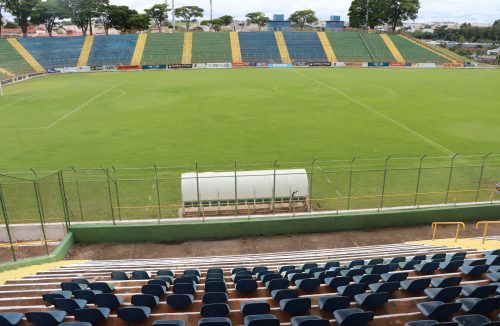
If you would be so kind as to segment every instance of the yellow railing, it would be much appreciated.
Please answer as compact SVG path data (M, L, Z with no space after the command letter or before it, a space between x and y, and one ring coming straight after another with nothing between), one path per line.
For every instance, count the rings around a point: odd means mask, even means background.
M457 225L456 235L455 238L455 242L457 242L459 237L460 229L461 225L465 231L465 227L466 228L464 223L462 222L434 222L433 224L432 222L433 235L432 240L435 240L436 233L438 225Z
M484 231L482 241L483 245L485 243L487 235L489 225L491 224L495 224L500 225L500 221L480 221L476 223L476 230L480 228L479 227L480 225L484 225Z

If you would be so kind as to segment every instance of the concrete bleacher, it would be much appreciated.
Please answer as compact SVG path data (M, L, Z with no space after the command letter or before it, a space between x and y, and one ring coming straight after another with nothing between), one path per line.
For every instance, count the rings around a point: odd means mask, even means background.
M428 50L419 45L418 45L399 35L389 35L391 39L400 52L407 62L420 63L448 63L451 61L438 54Z
M92 66L115 65L130 65L132 57L134 53L138 35L136 33L131 35L120 35L96 36L93 43L88 62L88 65Z
M6 40L0 38L0 68L4 69L12 73L17 75L21 75L34 72L32 68L17 52ZM2 74L5 76L7 74Z
M466 260L473 259L477 262L486 255L476 250L464 251L460 248L413 244L398 244L336 249L228 256L155 259L96 261L85 262L39 272L35 275L8 281L0 289L0 313L8 311L24 313L39 311L54 311L53 307L42 299L42 295L61 289L61 283L83 278L89 281L94 289L92 282L108 282L113 284L112 293L125 300L119 307L131 307L132 296L146 292L144 287L150 280L140 278L121 280L111 279L111 272L125 272L130 279L132 272L146 271L148 278L156 278L158 270L171 270L173 277L167 279L168 287L159 294L159 303L153 306L148 317L134 324L146 326L157 320L183 320L190 326L196 326L201 318L200 312L203 308L202 298L206 292L208 269L221 268L222 273L216 278L225 283L229 313L226 315L234 325L244 325L244 316L240 310L240 304L257 300L267 303L270 307L270 314L274 315L282 325L288 325L296 314L287 312L271 295L270 291L255 272L247 276L233 272L235 268L243 268L252 271L254 267L263 266L273 274L277 274L281 266L293 266L301 271L285 277L283 272L275 278L291 280L287 289L295 290L302 284L299 276L306 275L307 279L313 280L321 277L321 267L328 263L333 266L347 266L336 271L334 267L330 268L330 272L335 273L345 270L345 274L358 270L365 272L366 265L399 268L390 273L407 273L404 278L408 280L433 279L440 277L461 277L460 286L471 285L486 285L492 282L485 274L477 276L467 276L459 270L447 271L440 269L423 272L416 271L422 266L413 266L415 262L451 261L455 253L463 253ZM398 287L385 304L378 308L368 309L358 302L360 298L350 299L348 306L374 312L376 318L368 325L402 325L407 322L426 319L417 307L418 303L431 302L427 292L412 293ZM338 294L343 289L331 286L334 281L327 279L312 289L298 288L298 297L310 302L312 307L298 314L305 316L319 316L329 321L329 325L340 325L331 311L321 310L319 306L322 297ZM188 269L201 276L192 278L196 282L194 290L194 301L183 308L177 309L165 302L178 290L169 283L191 273ZM127 325L117 315L117 309L112 309L108 318L99 325ZM247 293L242 293L240 280L235 282L237 274L246 282L256 284L256 288ZM405 261L400 264L390 264L390 260L397 257ZM72 314L68 314L63 321L76 321ZM487 317L496 320L498 308ZM358 278L352 277L349 284L359 282ZM23 319L19 325L23 326L28 325L27 321ZM87 303L85 308L92 308L96 305ZM374 288L370 287L365 293L372 293ZM315 266L320 266L318 270L310 270ZM437 254L448 258L438 258ZM458 315L465 315L462 310Z
M373 56L376 61L383 62L394 62L395 59L379 34L369 33L359 33L365 41Z
M177 64L181 63L182 59L184 39L184 33L175 33L171 34L162 33L158 34L150 34L147 39L142 59L142 64Z
M328 61L327 57L324 50L317 33L313 32L284 32L283 35L286 42L289 54L292 61L297 62L306 62L310 61L319 62L324 62Z
M85 38L83 37L54 37L50 38L31 38L17 39L44 68L70 67L76 66L80 55Z
M374 59L370 52L363 41L361 37L359 32L327 32L326 34L339 61L344 62L358 62L373 61Z
M219 32L221 33L193 33L192 63L221 63L232 62L232 56L230 38L229 33Z
M242 58L244 62L257 62L282 63L280 54L274 33L264 32L240 32L239 35Z

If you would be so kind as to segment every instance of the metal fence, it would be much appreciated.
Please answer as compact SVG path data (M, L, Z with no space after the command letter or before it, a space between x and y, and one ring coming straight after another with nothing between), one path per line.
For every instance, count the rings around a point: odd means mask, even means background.
M136 168L66 169L56 171L42 171L35 170L0 173L0 218L2 222L0 236L7 245L4 249L15 251L16 237L11 235L12 224L35 223L44 241L48 239L45 230L47 223L62 223L66 226L78 222L106 221L113 224L132 220L161 222L181 217L181 174L188 172L202 173L207 172L229 172L286 169L306 169L309 183L310 204L308 208L310 213L330 211L336 213L364 209L381 210L398 207L419 208L434 205L469 203L492 203L498 199L497 185L500 181L500 155L491 154L476 156L432 157L425 155L418 158L400 158L389 156L383 159L354 158L350 160L295 162L278 162L246 164L234 163L223 165L194 164L187 166ZM203 218L203 208L199 215Z

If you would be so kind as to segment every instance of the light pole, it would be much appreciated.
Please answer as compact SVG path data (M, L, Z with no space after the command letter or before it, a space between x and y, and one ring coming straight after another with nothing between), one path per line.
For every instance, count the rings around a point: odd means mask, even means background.
M210 4L210 20L213 20L213 9L212 4L213 6L213 0L209 0Z
M367 0L366 7L366 29L368 32L369 28L369 0Z
M175 5L174 0L172 0L172 9L173 25L173 32L175 32L176 28L176 24L175 9ZM167 2L169 1L167 0L166 0Z

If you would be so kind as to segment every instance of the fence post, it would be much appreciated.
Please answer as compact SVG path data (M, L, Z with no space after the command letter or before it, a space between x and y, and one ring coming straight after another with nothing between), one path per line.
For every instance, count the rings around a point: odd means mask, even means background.
M353 168L354 163L357 158L358 157L354 157L351 161L349 175L349 180L348 197L347 210L350 210L351 196L352 186Z
M235 167L234 169L235 187L235 194L236 212L236 216L240 215L239 214L238 190L237 177L237 163L235 160L234 167Z
M315 158L311 163L311 178L309 186L309 213L311 213L313 208L312 205L312 201L313 195L312 197L313 191L313 182L314 168L316 160Z
M112 200L112 196L110 180L109 169L104 169L104 170L106 173L107 178L108 190L110 206L111 214L113 225L117 224L116 223L114 213L113 205Z
M66 195L65 193L63 176L62 175L62 170L59 170L58 173L59 185L61 197L62 204L64 217L65 221L66 230L68 230L69 223L69 211L67 207Z
M75 179L77 194L79 206L81 221L84 222L83 210L82 205L80 192L79 181L79 177L77 171L77 170L72 167L71 169L73 170L75 175Z
M479 198L479 194L481 189L482 182L485 166L486 160L494 153L492 152L489 153L483 157L482 165L480 175L479 177L477 189L475 202L477 203Z
M273 170L273 188L272 197L273 195L272 202L272 212L274 215L275 211L275 207L276 189L276 173L277 159L274 163Z
M46 254L49 255L49 251L47 241L44 224L45 223L44 218L45 220L43 205L40 193L37 173L32 169L30 169L33 173L35 176L35 180L33 181L35 193L36 200L39 213L40 222L43 238L44 241Z
M113 167L112 168L114 172L114 183L115 187L117 204L118 210L118 216L120 221L122 220L121 207L119 193L118 181L117 177L116 170L113 165Z
M161 208L160 195L159 182L157 166L155 165L154 164L155 174L155 179L157 191L157 195L158 213L158 222L160 223L162 217L161 214Z
M14 261L18 260L17 259L15 253L15 252L12 241L12 237L10 231L8 214L5 199L3 195L2 185L0 183L0 205L2 209L2 213L7 233L11 251L12 256Z
M449 194L451 187L452 176L454 168L454 164L456 157L460 154L458 153L453 156L451 161L450 172L448 181L448 185L446 195L445 204L448 204Z
M384 171L382 188L381 197L380 209L382 209L383 208L385 192L386 182L387 174L387 170L388 162L391 157L389 154L385 161L384 166Z
M425 155L421 157L419 164L418 174L417 178L417 182L415 194L414 206L418 207L418 199L420 188L420 183L422 170L423 164L424 159L428 156L426 153Z

